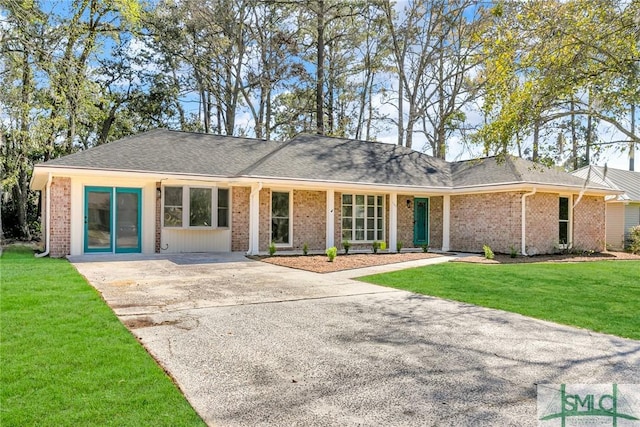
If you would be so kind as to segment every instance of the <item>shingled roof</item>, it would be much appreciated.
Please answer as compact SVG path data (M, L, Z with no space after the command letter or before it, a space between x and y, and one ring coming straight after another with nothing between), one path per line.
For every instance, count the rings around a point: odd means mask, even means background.
M398 145L304 134L285 142L277 142L254 139L159 129L126 138L37 165L36 170L41 167L118 171L234 178L278 179L341 183L371 184L445 189L490 186L521 183L582 187L585 181L568 173L510 156L499 158L493 157L450 163ZM591 184L590 188L609 189L606 183Z

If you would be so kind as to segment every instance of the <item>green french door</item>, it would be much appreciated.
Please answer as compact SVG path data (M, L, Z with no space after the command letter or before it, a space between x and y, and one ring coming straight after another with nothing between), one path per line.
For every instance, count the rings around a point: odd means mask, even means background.
M85 187L84 248L85 253L97 252L134 253L141 252L141 189L131 188L105 187Z
M429 220L428 216L429 208L429 198L415 198L414 203L414 245L419 246L424 245L429 243L429 237L428 232Z

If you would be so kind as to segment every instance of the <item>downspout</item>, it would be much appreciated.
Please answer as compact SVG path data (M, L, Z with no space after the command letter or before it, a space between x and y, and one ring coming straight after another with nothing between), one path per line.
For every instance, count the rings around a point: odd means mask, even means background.
M536 188L534 187L532 191L528 193L522 194L521 209L521 254L524 256L528 256L526 252L526 197L536 194Z
M50 222L51 216L50 212L51 208L51 191L50 191L52 179L51 173L49 172L45 191L46 199L45 227L45 248L44 252L35 255L36 258L40 258L49 255L50 249Z
M252 255L254 252L254 244L255 224L252 223L252 208L254 205L254 198L258 197L259 193L263 187L263 183L258 181L258 186L252 189L250 196L250 234L249 249L247 253L248 255ZM255 204L259 212L259 210L259 201ZM255 248L255 253L258 253L258 248ZM259 220L259 213L258 211L258 222ZM258 237L258 245L259 243L259 235Z

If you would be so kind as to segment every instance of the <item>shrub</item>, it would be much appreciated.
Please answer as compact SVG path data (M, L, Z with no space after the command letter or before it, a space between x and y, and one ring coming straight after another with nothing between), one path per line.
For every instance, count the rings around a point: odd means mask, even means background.
M488 245L484 245L483 247L484 253L486 259L494 259L495 256L494 253Z
M429 249L429 248L428 244L423 244L422 246L421 244L421 248L423 252L423 253L427 253Z
M334 245L334 247L331 247L326 250L326 255L328 256L328 260L329 262L333 262L337 255L337 249Z
M377 254L380 247L380 242L376 241L375 240L372 244L372 249L374 254Z
M308 244L305 242L303 245L302 249L303 253L304 256L305 254L305 257L308 253Z
M269 255L272 256L276 253L277 249L275 244L276 243L272 241L269 246L268 249Z
M396 250L398 253L401 252L401 251L403 247L403 242L401 241L397 241L396 246Z
M640 254L640 225L633 227L630 230L630 242L628 248L630 252L636 254Z
M518 254L518 252L514 245L510 246L510 257L512 258L516 258Z
M345 255L348 254L349 250L351 246L351 244L348 240L344 240L342 243L342 244L344 251Z

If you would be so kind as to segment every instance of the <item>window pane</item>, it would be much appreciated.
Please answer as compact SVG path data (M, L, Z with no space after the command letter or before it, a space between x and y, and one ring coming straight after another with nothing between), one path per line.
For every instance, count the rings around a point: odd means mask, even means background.
M377 216L381 218L383 215L382 210L382 206L378 206L377 211Z
M348 194L343 194L342 197L342 203L345 204L352 204L352 195Z
M559 225L559 244L563 245L568 243L568 222L560 222Z
M374 196L370 195L368 196L367 197L367 205L373 206L374 204Z
M374 231L372 230L368 230L367 233L367 240L371 240L371 241L375 240L374 235Z
M364 231L362 230L356 230L355 235L355 239L353 240L360 241L365 240L364 237Z
M164 227L182 227L182 216L183 212L182 201L183 190L182 187L164 187Z
M272 195L272 218L289 218L289 193L275 192Z
M276 243L280 243L289 244L289 219L283 218L272 218L272 241Z
M378 240L382 241L383 239L383 232L381 229L377 231L377 240Z
M183 191L182 187L164 187L165 199L165 206L182 206L182 197Z
M352 217L353 213L353 209L352 206L343 206L342 211L342 216L345 217Z
M568 220L569 218L569 199L565 197L560 197L559 200L559 219L562 220Z
M189 226L206 226L210 227L212 224L211 217L212 219L212 193L211 189L199 188L190 188L190 212L189 210L190 217Z
M374 225L375 219L371 218L368 218L367 221L367 229L369 230L373 230L375 228Z
M356 230L364 230L364 219L356 219Z
M373 218L375 214L375 210L374 206L369 205L367 208L367 217L372 218Z
M352 230L350 229L343 229L342 234L343 241L344 240L352 240Z
M229 189L218 189L218 211L217 209L218 217L218 222L217 227L229 227Z
M356 206L356 210L355 215L356 218L364 218L364 206Z
M382 196L377 196L377 204L380 206L382 206L383 202L382 200Z
M382 218L379 218L377 221L377 228L378 230L382 230L383 228L383 222Z
M342 227L345 229L351 229L352 227L353 222L352 218L348 217L344 217L342 220Z
M356 204L359 205L364 206L364 195L356 195Z

